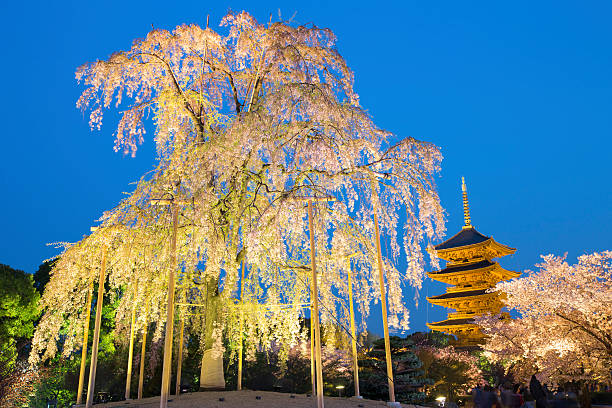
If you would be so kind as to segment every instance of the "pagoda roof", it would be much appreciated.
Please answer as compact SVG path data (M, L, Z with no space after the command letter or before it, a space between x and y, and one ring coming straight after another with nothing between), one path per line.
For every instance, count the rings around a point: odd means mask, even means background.
M429 297L428 300L439 300L457 298L477 296L484 295L489 288L484 288L484 289L465 291L461 291L445 293L441 295Z
M426 324L429 326L435 326L439 327L448 326L454 326L470 324L475 324L473 320L473 318L463 318L459 319L448 319L443 321L431 323Z
M488 237L478 232L470 225L463 227L461 231L449 239L434 247L437 257L450 261L482 258L491 259L515 253L516 249L496 242L492 237Z
M442 270L429 272L432 274L441 274L454 273L464 271L475 270L490 267L496 264L496 262L492 262L486 259L481 261L477 262L462 264L457 264L448 266Z
M433 247L438 251L446 249L450 249L460 247L481 243L486 241L491 238L479 233L474 227L468 226L470 227L465 227L458 233L449 239Z

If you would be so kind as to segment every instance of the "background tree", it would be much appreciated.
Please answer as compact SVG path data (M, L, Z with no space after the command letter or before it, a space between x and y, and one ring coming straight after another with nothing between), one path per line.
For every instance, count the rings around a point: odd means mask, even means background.
M51 271L54 265L57 260L57 258L45 261L39 266L37 270L33 275L34 282L34 286L41 295L43 294L44 288L47 284L49 282L50 278Z
M508 371L502 362L496 359L491 358L490 353L479 350L472 353L477 359L477 365L481 372L485 382L493 386L498 385L521 383L523 382L521 377L515 377L513 373Z
M49 401L56 401L58 407L69 407L75 402L75 390L70 388L71 383L67 383L67 378L71 377L70 372L74 370L74 363L57 357L48 367L41 368L42 374L36 380L33 385L31 394L28 399L28 406L34 408L47 408Z
M423 363L423 368L427 377L432 379L432 383L426 387L428 396L432 400L439 396L444 396L449 401L456 402L459 395L466 395L476 386L484 383L481 371L478 366L478 358L466 351L458 351L452 346L440 347L422 346L417 349L417 354Z
M287 356L283 356L280 347L273 347L256 352L252 358L244 361L244 384L247 389L269 391L277 391L302 394L311 392L310 351L310 342L301 342L290 350ZM322 349L323 359L324 394L337 397L338 391L335 387L343 384L350 396L351 391L349 386L352 380L349 355L345 350L324 346ZM226 356L225 362L229 367L226 374L226 386L230 389L234 389L236 382L236 369L234 360Z
M20 376L21 372L15 373L15 365L19 357L27 356L27 349L30 344L30 340L34 332L34 325L40 314L38 306L39 295L33 285L32 275L12 268L7 265L0 264L0 402L11 386L12 382Z
M311 383L310 357L307 353L300 350L300 346L298 346L292 349L284 366L282 383L284 391L285 390L292 393L299 393L304 394L312 392ZM329 377L324 375L324 380L329 381ZM304 344L308 351L310 347Z
M455 340L455 337L451 335L436 331L430 331L424 332L416 332L409 335L406 337L409 339L418 347L426 346L430 347L441 348L445 347L449 345L451 341Z
M485 349L494 360L503 361L518 378L526 379L536 371L543 380L563 383L572 380L609 383L611 379L612 353L612 251L580 256L577 264L570 265L565 261L565 257L545 256L535 272L527 271L527 276L498 284L495 289L506 293L505 304L520 315L518 319L501 319L496 316L483 316L477 320L488 337Z
M397 400L404 403L416 403L421 402L425 399L424 386L431 382L422 369L423 365L415 351L414 343L409 339L404 339L391 335L390 339L395 388ZM384 339L379 339L374 342L372 347L359 362L360 372L360 390L364 397L368 398L385 400L388 395L388 385L385 364L385 358Z

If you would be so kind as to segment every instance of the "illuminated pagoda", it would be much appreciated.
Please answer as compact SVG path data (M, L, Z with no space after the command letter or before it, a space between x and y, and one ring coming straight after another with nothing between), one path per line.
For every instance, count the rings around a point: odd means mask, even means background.
M426 324L432 330L443 332L457 336L457 341L455 345L462 347L474 347L482 343L484 336L477 325L472 322L474 317L485 313L499 314L503 305L498 292L487 293L488 289L494 287L498 282L518 277L520 274L503 268L493 259L515 253L515 249L496 242L492 237L488 237L478 232L471 224L465 181L462 177L462 182L464 217L464 225L461 231L449 239L434 247L436 256L448 262L443 270L430 272L426 274L433 279L451 285L444 294L427 298L430 303L456 310L449 312L446 320Z

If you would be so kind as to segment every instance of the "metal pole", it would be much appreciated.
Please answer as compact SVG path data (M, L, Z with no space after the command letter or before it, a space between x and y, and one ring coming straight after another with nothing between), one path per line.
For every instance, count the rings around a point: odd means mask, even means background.
M128 400L130 399L131 389L132 365L133 365L133 352L135 324L135 316L136 310L135 297L134 295L133 300L131 318L129 345L128 361L127 370L126 386L125 393L125 399ZM135 286L134 288L134 294L136 291Z
M181 320L180 327L179 347L178 354L177 371L176 378L175 395L180 395L181 387L181 380L182 362L183 352L184 330L184 318Z
M76 404L78 405L82 404L82 397L84 382L86 363L88 343L88 336L91 308L93 289L93 277L90 276L88 289L88 293L86 307L87 307L85 320L84 323L84 328L83 341L79 378L78 388L77 395L77 400Z
M95 385L95 379L97 366L97 362L99 341L102 310L104 289L106 262L106 246L103 246L102 251L102 258L98 286L98 294L97 298L94 334L92 346L92 355L91 359L87 395L86 408L90 408L93 404L93 396Z
M174 309L175 276L176 260L176 241L178 218L178 205L172 202L173 220L173 228L171 244L171 267L169 272L168 285L167 312L166 326L164 344L164 352L160 404L160 408L166 408L168 401L170 381L171 371L172 347L173 337Z
M378 218L376 204L378 200L377 194L375 191L374 185L372 182L372 190L373 198L376 197L376 200L372 199L374 210L374 220L377 255L379 274L379 281L381 293L381 305L383 321L384 336L387 372L390 402L395 402L395 397L393 375L389 335L387 314L386 295L381 247L380 239Z
M238 361L237 391L242 389L242 373L243 369L242 365L243 351L243 340L244 320L243 316L244 310L243 311L244 299L244 278L245 266L245 262L243 259L242 264L241 278L240 285L240 326L239 332L240 340L239 338Z
M354 376L355 396L360 397L359 384L358 364L357 353L354 312L353 300L352 283L352 276L350 259L349 257L347 262L348 278L349 306L350 318L351 340L352 345L353 363Z
M318 291L316 267L315 254L315 249L314 230L313 219L312 200L308 199L308 211L310 235L311 259L311 268L312 274L311 278L312 292L313 295L312 300L314 314L310 318L314 320L315 342L315 354L316 364L317 408L324 408L323 389L322 367L321 348L319 314L318 303Z
M142 399L143 390L144 376L144 370L146 353L146 349L147 329L148 325L146 322L143 331L143 335L142 340L140 360L139 378L138 387L138 399Z

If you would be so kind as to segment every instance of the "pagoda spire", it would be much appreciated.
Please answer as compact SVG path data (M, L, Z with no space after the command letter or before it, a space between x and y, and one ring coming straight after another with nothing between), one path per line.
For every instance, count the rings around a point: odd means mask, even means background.
M462 194L463 198L464 220L464 224L463 228L472 228L470 216L469 203L468 201L467 190L464 177L462 177Z

